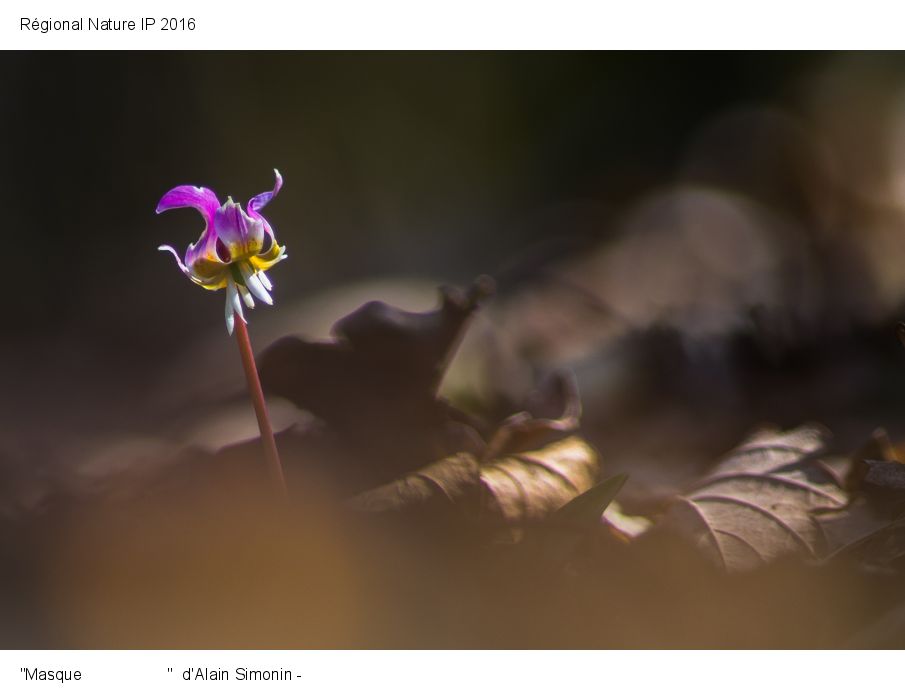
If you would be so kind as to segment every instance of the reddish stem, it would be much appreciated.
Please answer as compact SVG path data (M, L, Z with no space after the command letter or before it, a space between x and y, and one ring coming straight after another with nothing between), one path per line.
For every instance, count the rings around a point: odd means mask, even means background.
M282 467L267 409L245 321L236 312L234 316L236 336L251 398L255 411L269 473L276 489L284 498L287 494L287 490Z

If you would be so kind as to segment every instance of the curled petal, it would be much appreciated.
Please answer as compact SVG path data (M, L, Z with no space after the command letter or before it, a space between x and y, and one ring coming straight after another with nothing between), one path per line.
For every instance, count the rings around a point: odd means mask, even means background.
M228 261L223 259L218 251L218 241L214 229L209 229L197 243L190 245L186 253L185 266L189 269L191 278L198 284L208 289L220 289L226 285L229 270Z
M275 241L271 248L262 254L251 256L248 260L248 262L256 272L260 273L269 269L287 257L285 246L279 246Z
M247 204L247 213L252 218L261 221L264 227L264 230L272 236L273 232L272 228L267 220L258 212L277 195L281 188L283 183L283 178L277 169L274 169L275 179L275 184L271 191L259 194L249 200Z
M168 245L160 245L157 250L171 253L175 259L177 264L183 273L190 277L192 276L191 272L188 268L183 262L181 258L177 252L172 246Z
M171 189L162 197L157 206L156 210L158 214L171 209L188 207L193 208L200 212L209 227L214 214L220 205L216 194L208 188L185 185Z
M208 289L218 289L225 286L224 272L227 261L219 254L217 247L217 239L213 226L214 216L219 206L219 202L215 193L210 189L188 185L174 187L162 197L157 206L156 212L160 213L171 209L188 207L196 209L205 220L205 227L198 241L187 249L184 263L180 262L180 268L196 283ZM173 253L175 257L179 257L175 250L167 246L159 248Z
M275 181L274 187L271 191L265 192L258 195L249 200L247 207L250 216L254 216L253 212L257 213L261 209L275 197L281 189L283 182L283 178L277 169L274 169Z

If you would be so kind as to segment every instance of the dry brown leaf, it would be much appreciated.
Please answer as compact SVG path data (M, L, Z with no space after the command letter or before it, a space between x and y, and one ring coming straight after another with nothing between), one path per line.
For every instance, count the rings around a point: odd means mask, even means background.
M872 567L889 568L905 559L905 464L896 461L876 460L862 460L852 469L860 474L858 482L853 485L855 496L845 508L832 509L819 514L818 521L827 543L828 558L850 556Z
M444 459L387 484L355 496L347 503L355 510L374 514L406 512L440 504L457 506L467 513L478 502L482 502L481 515L492 523L517 527L541 520L594 485L600 475L597 453L583 439L574 436L557 441L537 450L506 456L480 465L475 457L467 453L461 453Z
M480 471L476 458L468 453L460 453L431 464L417 471L404 475L396 480L357 495L346 502L355 510L367 513L386 513L438 503L455 504L475 495L480 476Z
M689 493L676 499L659 527L671 530L689 539L719 566L730 572L749 570L781 557L794 556L810 559L820 558L826 549L823 534L814 517L814 510L842 507L848 499L832 470L815 456L824 449L828 434L820 427L804 426L788 432L766 430L755 434L723 459L712 472Z
M481 482L493 497L493 503L504 520L510 523L521 524L540 520L590 488L596 483L599 473L597 454L585 441L577 437L570 437L534 451L521 453L490 461L481 470Z

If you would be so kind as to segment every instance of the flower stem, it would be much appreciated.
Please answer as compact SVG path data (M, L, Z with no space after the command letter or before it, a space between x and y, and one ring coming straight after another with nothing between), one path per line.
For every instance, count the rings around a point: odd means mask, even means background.
M234 316L236 336L251 398L254 408L260 432L268 470L275 487L282 497L287 497L287 490L282 467L267 409L245 321L237 312Z

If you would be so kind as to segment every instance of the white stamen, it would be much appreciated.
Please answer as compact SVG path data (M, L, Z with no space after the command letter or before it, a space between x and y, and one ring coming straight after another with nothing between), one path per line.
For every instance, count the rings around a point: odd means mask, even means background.
M235 321L232 298L235 293L235 285L229 282L226 289L225 308L225 320L229 336L233 334Z
M240 269L248 289L259 299L269 305L273 305L273 299L263 285L249 266L241 265Z
M249 292L247 288L240 286L239 290L245 303L248 308L255 308L254 298Z
M232 305L234 310L240 317L243 321L245 320L243 308L238 290L238 285L234 283L231 283L232 290L233 292L231 297Z

